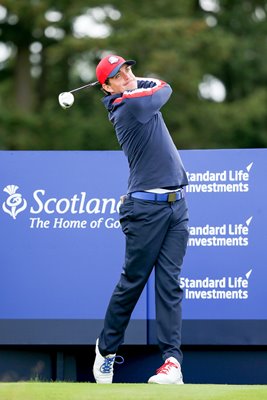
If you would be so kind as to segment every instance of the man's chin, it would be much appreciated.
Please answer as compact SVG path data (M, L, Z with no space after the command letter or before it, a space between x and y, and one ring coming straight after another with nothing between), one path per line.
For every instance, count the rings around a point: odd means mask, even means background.
M126 84L125 90L133 90L137 89L137 82L133 82L129 83L127 86Z

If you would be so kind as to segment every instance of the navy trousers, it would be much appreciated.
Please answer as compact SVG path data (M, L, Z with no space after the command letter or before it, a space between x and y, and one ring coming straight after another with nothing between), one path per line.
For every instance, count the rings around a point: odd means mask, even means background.
M182 363L181 340L181 304L183 292L179 284L179 278L188 240L188 211L186 202L184 198L172 203L165 202L147 201L127 197L125 201L120 208L120 222L126 238L125 261L122 273L109 302L104 322L104 327L99 337L99 350L103 356L116 353L119 345L123 343L124 335L133 310L147 282L153 268L155 268L155 294L157 338L163 361L172 356Z

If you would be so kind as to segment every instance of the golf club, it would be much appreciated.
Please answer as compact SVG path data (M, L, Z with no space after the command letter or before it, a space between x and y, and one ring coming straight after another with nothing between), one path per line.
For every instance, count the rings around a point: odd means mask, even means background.
M85 89L85 88L94 86L100 83L97 81L90 83L75 89L71 90L70 93L73 93L80 90Z
M72 93L76 92L83 89L97 85L100 82L96 81L91 83L90 83L80 87L74 89L68 92L63 92L59 94L58 99L60 106L64 109L69 108L73 105L74 101L74 97Z

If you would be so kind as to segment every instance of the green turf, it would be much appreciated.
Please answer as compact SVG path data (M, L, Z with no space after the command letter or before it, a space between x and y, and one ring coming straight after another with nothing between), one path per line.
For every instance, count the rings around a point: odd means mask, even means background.
M0 400L105 400L155 400L173 400L171 399L183 400L267 400L267 385L193 385L189 384L183 385L159 385L137 384L123 384L101 385L90 383L52 383L30 382L21 382L17 383L0 383Z

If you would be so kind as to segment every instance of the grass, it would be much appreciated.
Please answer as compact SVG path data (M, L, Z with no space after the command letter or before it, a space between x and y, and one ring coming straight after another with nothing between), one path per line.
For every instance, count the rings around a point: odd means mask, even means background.
M110 400L170 400L174 399L181 400L267 400L267 385L195 385L191 384L181 385L159 385L137 384L123 384L99 385L92 383L52 383L30 382L20 382L16 383L0 383L0 400L104 400L102 399Z

